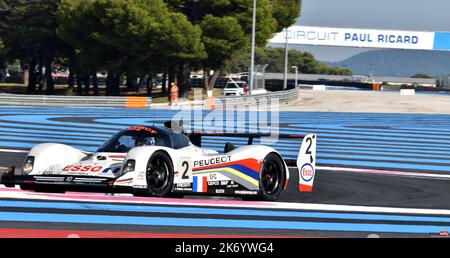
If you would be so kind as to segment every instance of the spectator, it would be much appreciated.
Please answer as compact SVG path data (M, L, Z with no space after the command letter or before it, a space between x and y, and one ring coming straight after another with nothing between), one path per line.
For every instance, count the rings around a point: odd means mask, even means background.
M250 89L248 84L245 84L244 89L244 95L249 95L249 93Z
M175 82L174 81L171 85L170 96L170 106L174 105L175 102L175 106L178 102L178 95L179 89Z

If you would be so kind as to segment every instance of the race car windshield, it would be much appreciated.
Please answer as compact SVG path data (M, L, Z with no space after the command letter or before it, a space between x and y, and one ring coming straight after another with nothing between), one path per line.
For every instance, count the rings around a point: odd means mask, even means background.
M130 151L132 148L146 146L165 146L165 141L157 134L146 131L141 131L127 130L129 131L122 132L115 136L111 139L107 141L104 145L99 148L98 152L109 152L124 153Z

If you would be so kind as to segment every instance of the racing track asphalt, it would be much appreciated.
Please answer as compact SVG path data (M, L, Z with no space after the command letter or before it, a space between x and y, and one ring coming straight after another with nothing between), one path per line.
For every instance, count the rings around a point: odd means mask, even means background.
M314 193L299 193L297 189L298 176L295 171L291 171L291 178L289 188L279 197L279 202L348 205L353 205L410 208L450 209L450 180L419 178L415 176L379 175L364 173L346 172L336 169L318 169L317 174ZM365 237L371 232L343 231L300 230L225 228L220 229L194 226L186 228L174 226L170 227L153 225L132 225L65 223L51 223L24 221L6 221L0 220L0 234L4 228L25 229L38 229L64 230L71 232L87 230L91 232L96 230L106 232L122 231L133 232L150 232L164 234L199 234L214 235L219 234L249 236L324 236ZM20 167L26 154L9 152L7 146L0 152L0 167L5 167L13 165ZM433 151L426 149L428 142L421 145L424 150L417 154L430 158L437 163L448 150L440 138L435 143L439 150ZM32 209L24 207L8 208L6 209L0 205L0 212L31 212L44 213L50 210L42 208ZM443 128L448 124L448 117L431 117L430 121ZM419 235L400 233L383 233L379 235L387 237L392 236L398 237L423 236L423 234ZM68 117L68 122L74 121L91 125L92 119ZM407 161L408 157L404 152L402 157L396 157L396 159L405 159L404 163L397 163L400 168L415 161ZM339 163L339 152L346 153L346 149L342 148L331 153ZM405 147L398 146L406 151L417 152L415 146L407 147L407 141ZM113 215L118 213L105 211L101 212L95 211L96 215ZM207 199L210 197L186 196L185 199ZM375 149L364 158L367 159L381 151ZM425 171L425 172L446 174L445 171ZM364 126L371 123L370 118L366 121L361 122ZM389 158L389 155L385 156L378 155L375 159ZM364 130L367 128L354 126L355 130ZM393 138L400 134L396 131L392 131ZM392 157L403 153L393 151ZM368 133L376 127L367 127ZM437 137L446 137L443 131ZM229 217L217 216L211 217L221 219ZM432 141L434 136L424 135ZM64 214L71 214L66 210L60 210ZM327 164L334 165L330 158ZM334 144L333 139L330 136L330 144ZM353 149L365 148L361 143L361 148L357 146ZM390 163L387 168L392 167L394 163ZM340 220L332 220L326 222L335 222ZM375 148L377 144L370 142ZM349 161L349 156L343 159ZM178 215L174 217L183 217L183 215ZM380 131L386 129L379 127ZM394 116L391 120L395 122ZM367 161L362 160L361 164ZM60 130L62 135L64 130Z
M299 193L297 189L298 176L295 170L291 169L292 176L288 189L279 197L279 202L322 204L365 205L386 207L448 209L450 208L450 189L448 185L449 181L430 179L423 179L349 173L344 174L336 171L318 171L314 193ZM165 238L180 237L281 237L366 237L373 232L321 230L266 229L229 228L213 228L200 226L184 227L172 226L111 224L71 223L20 221L4 221L0 219L0 238L4 234L9 237L14 236L64 237L74 234L81 237L161 237ZM0 218L4 213L14 213L37 214L38 218L54 211L41 207L31 209L21 205L15 208L6 208L0 203ZM162 217L169 216L182 219L188 218L229 219L259 219L249 216L237 217L221 215L188 215L184 214L166 215ZM113 216L118 215L133 216L133 212L120 212L112 210L98 211L88 209L88 211L76 211L74 214L101 215ZM0 160L0 167L14 160L16 165L20 165L25 154L8 154L2 153ZM376 235L383 237L428 237L430 234L422 234L382 232ZM323 221L327 223L343 223L338 219L329 219L325 220L317 218L305 219L294 219L294 222L319 223ZM211 197L195 196L187 196L183 199L208 199ZM75 212L71 210L57 210L58 213L71 215ZM280 218L274 217L263 217L269 220L275 220ZM361 223L361 221L344 220L344 222L354 222ZM143 209L138 204L135 209ZM375 223L386 223L381 220ZM449 224L439 224L445 227ZM0 199L1 202L9 199ZM236 201L238 198L229 198ZM63 217L64 222L67 217Z
M318 203L325 204L354 205L365 205L390 207L413 208L450 209L450 180L428 179L394 176L374 175L359 173L351 173L329 170L318 170L313 193L298 193L298 174L294 168L289 171L291 176L288 188L281 195L278 201L285 202ZM6 167L12 163L19 168L26 155L19 153L8 153L2 152L0 156L0 167ZM195 196L185 197L188 198L200 198Z

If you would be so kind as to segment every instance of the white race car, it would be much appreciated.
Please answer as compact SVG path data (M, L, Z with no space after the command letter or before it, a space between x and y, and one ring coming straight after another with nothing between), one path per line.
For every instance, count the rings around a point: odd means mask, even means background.
M179 196L196 193L214 195L240 196L246 199L256 199L274 202L288 185L289 175L288 164L297 166L299 173L299 191L304 192L312 191L315 174L316 146L317 137L313 134L305 136L291 135L279 135L285 139L303 139L298 159L297 161L284 160L274 148L262 145L253 145L254 138L270 136L262 134L211 134L205 133L177 134L171 128L171 123L166 123L166 127L132 126L113 136L94 153L87 153L62 144L47 143L38 145L31 149L26 158L20 174L14 174L15 167L8 168L0 177L0 183L8 187L20 186L24 190L32 190L46 192L82 191L127 192L139 196L152 196L156 197ZM245 137L249 139L248 145L239 147L227 142L223 153L201 147L201 139L205 136L230 137Z

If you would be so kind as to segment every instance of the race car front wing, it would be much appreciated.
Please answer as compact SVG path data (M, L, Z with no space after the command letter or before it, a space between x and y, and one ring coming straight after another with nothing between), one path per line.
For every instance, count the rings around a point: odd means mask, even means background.
M87 176L56 175L23 175L15 173L15 167L10 167L0 174L0 183L10 188L17 186L19 186L23 189L33 190L44 187L52 188L57 187L65 190L66 191L85 191L87 190L95 192L129 192L130 189L126 187L119 187L113 185L117 178L106 178Z

